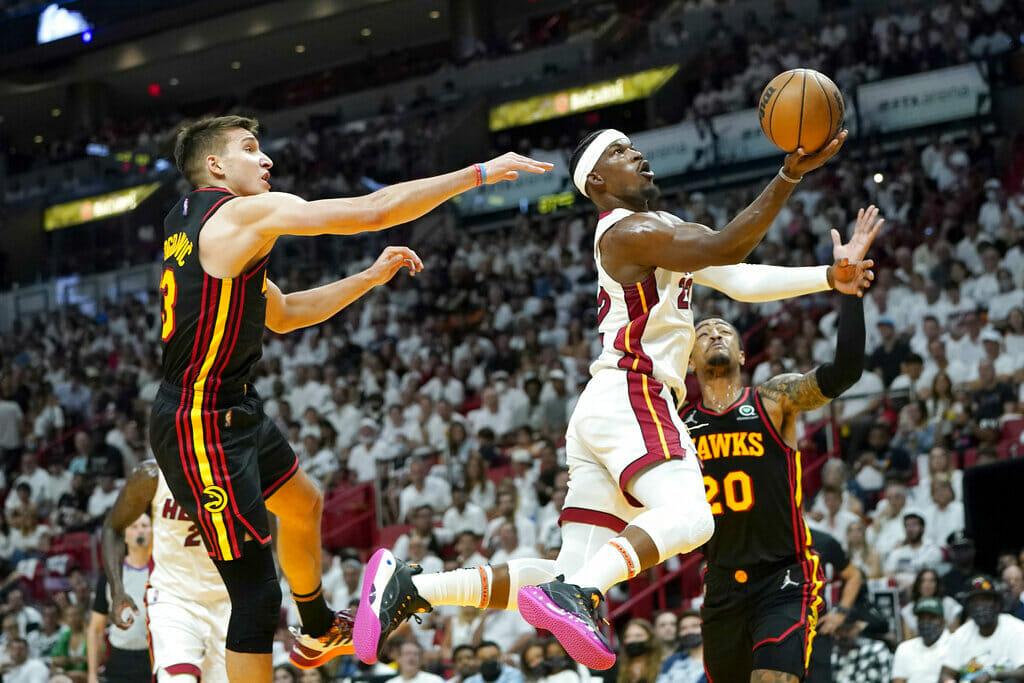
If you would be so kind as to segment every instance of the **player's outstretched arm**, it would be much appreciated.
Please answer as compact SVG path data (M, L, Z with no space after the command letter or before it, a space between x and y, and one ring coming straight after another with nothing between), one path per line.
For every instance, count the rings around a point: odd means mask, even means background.
M761 397L777 405L785 422L798 413L816 409L825 405L855 384L863 372L864 360L865 330L863 304L861 298L848 295L842 298L838 326L835 360L805 374L789 373L774 377L758 387Z
M423 269L422 261L414 251L405 247L392 246L386 248L371 267L362 272L320 287L284 295L272 281L267 280L266 326L278 334L317 324L328 319L375 287L389 282L400 269L407 268L412 276Z
M844 129L827 147L813 154L806 154L802 148L787 156L780 172L757 198L719 232L694 222L681 229L676 225L670 225L652 213L638 213L624 219L602 237L601 249L606 254L613 253L615 262L652 267L660 267L680 272L693 272L712 266L732 265L742 262L761 241L782 207L803 175L821 166L840 150L848 134Z
M738 301L751 302L773 301L831 289L860 296L869 288L874 275L871 269L875 262L863 259L867 251L884 223L884 219L878 218L879 209L872 205L859 211L853 235L845 245L836 229L832 230L834 264L827 266L805 267L786 267L751 264L739 264L706 268L693 274L695 283L713 288Z
M110 613L111 620L118 628L126 629L133 623L134 617L129 613L126 619L123 613L128 606L133 614L138 614L138 608L130 596L125 592L122 580L121 571L125 555L124 531L144 513L149 511L150 504L155 494L158 481L158 471L156 461L149 460L144 462L130 475L103 523L101 537L103 568L111 592Z
M535 160L513 153L508 153L489 161L447 174L395 184L361 197L317 200L308 202L290 194L273 192L241 198L228 204L232 211L232 222L241 227L252 230L264 239L284 235L353 234L386 229L419 218L449 199L480 185L515 180L521 172L544 173L552 169L554 164Z

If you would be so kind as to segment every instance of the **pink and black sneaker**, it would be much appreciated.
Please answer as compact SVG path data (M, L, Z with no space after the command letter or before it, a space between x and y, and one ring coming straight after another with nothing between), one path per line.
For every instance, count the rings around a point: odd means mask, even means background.
M394 557L391 551L381 548L370 558L364 574L362 594L356 615L353 639L354 652L363 663L372 664L376 662L387 638L397 627L414 615L432 611L432 606L419 595L412 578L423 571L419 565L411 565Z
M603 598L599 590L566 583L561 575L554 581L539 585L520 588L518 592L518 607L523 618L534 627L546 630L554 635L573 659L591 669L600 670L609 669L615 662L616 656L607 639L599 628L599 608Z
M319 667L335 657L353 653L352 635L353 631L353 619L347 611L340 611L335 613L334 621L329 631L322 636L316 637L302 633L300 629L292 627L290 630L295 638L289 658L292 664L303 670Z

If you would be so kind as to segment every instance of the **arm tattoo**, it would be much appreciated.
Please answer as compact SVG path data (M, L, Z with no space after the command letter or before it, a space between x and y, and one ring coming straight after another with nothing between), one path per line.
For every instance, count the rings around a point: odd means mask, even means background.
M813 410L828 404L831 400L822 394L817 382L815 371L804 374L791 373L777 376L772 378L760 386L760 391L763 396L772 400L784 407L789 407L798 412L803 412Z
M799 679L794 675L782 672L760 669L752 671L751 678L751 683L798 683Z

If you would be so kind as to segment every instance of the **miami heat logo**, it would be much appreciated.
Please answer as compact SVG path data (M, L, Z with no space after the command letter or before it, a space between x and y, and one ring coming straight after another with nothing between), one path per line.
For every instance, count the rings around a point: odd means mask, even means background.
M203 508L209 512L214 513L219 513L223 511L227 504L227 496L225 491L220 486L208 486L202 491L203 504Z

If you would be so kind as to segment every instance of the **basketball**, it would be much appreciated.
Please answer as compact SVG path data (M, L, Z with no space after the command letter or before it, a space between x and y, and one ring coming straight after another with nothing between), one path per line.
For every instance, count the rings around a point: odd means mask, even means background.
M787 153L792 152L801 146L808 154L817 151L829 143L841 131L845 110L845 105L841 92L830 78L812 69L797 68L781 73L770 81L763 91L759 100L759 120L764 133L772 143Z

